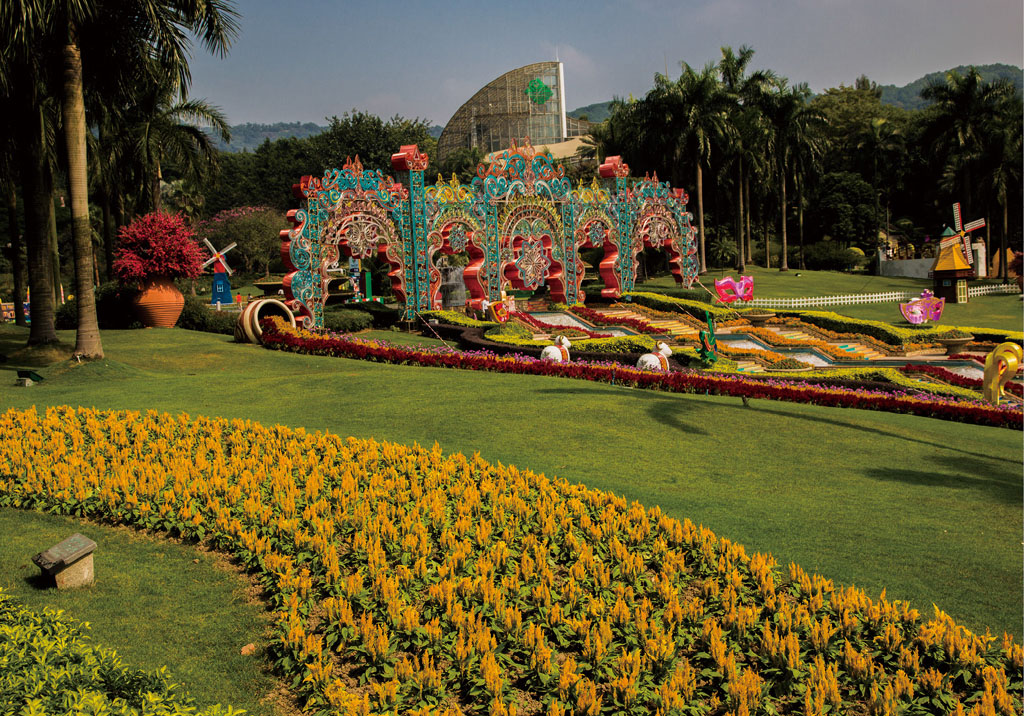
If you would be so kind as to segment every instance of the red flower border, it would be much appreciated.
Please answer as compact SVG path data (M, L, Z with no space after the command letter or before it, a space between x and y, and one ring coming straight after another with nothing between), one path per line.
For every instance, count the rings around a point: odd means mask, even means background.
M914 396L898 388L889 393L742 377L736 375L677 371L668 373L650 372L617 364L572 362L556 363L517 355L501 356L482 351L424 350L334 335L319 335L286 326L279 318L271 317L263 321L263 345L268 348L312 355L341 357L389 363L571 378L680 393L699 393L795 402L828 406L878 410L1015 429L1024 428L1024 413L1019 409L975 404L931 396Z

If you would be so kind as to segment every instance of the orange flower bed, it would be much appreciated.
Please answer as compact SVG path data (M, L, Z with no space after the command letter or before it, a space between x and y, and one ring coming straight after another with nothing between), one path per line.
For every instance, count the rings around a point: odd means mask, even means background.
M521 469L431 449L243 421L68 407L5 412L0 421L0 506L31 508L107 520L203 540L235 555L260 577L274 614L274 657L308 711L361 715L576 714L933 713L1019 713L1024 650L1009 638L974 635L937 609L929 619L905 603L839 586L792 563L781 575L772 556L753 553L705 528L616 496Z

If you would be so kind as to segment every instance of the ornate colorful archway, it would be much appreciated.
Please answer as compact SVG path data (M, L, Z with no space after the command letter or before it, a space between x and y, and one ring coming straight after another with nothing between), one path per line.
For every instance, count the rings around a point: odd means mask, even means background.
M282 256L289 271L284 281L285 298L306 328L323 328L323 310L329 279L345 270L347 257L369 257L375 252L389 264L392 289L405 307L404 318L411 319L421 311L440 308L440 274L434 265L434 254L467 252L471 260L464 273L470 306L479 307L485 299L495 303L506 288L534 289L547 282L554 300L574 305L585 300L581 287L585 268L578 251L590 247L605 249L599 272L604 283L603 296L614 298L634 288L638 254L646 247L666 249L675 281L689 288L697 277L696 244L685 192L650 177L630 180L628 166L618 157L610 157L598 171L610 186L601 186L596 177L590 186L573 189L562 168L527 144L501 153L490 165L480 165L471 187L453 180L424 187L423 175L428 160L415 145L404 146L391 158L394 171L408 173L407 186L377 171L364 170L357 157L320 178L305 177L293 188L306 207L289 213L293 228L282 232Z

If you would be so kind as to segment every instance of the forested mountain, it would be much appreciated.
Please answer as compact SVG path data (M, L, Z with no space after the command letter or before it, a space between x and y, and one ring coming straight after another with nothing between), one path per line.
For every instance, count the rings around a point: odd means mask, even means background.
M322 133L328 127L309 122L305 123L295 122L278 122L271 124L248 123L232 126L230 143L225 143L218 138L214 139L216 147L223 151L237 152L244 151L252 151L266 140L274 141L278 139L293 138L303 139Z
M592 122L603 122L609 117L611 101L604 102L587 105L568 112L567 115L575 118L579 118L585 115L588 120Z
M920 93L928 84L943 83L946 71L929 74L902 87L897 87L893 85L879 85L882 92L881 100L883 104L895 105L904 109L922 109L929 103L920 97ZM1005 64L991 64L976 67L980 75L987 83L999 79L1005 79L1011 81L1020 92L1024 87L1024 73L1020 68ZM954 68L961 75L966 73L968 67L962 65Z
M922 109L929 103L920 97L920 91L930 84L943 82L947 70L931 73L908 84L900 87L893 85L878 85L882 92L881 103L908 109ZM977 65L980 76L987 82L999 79L1007 79L1014 83L1019 92L1024 88L1024 71L1020 68L1005 64ZM582 106L567 113L570 117L579 117L585 114L591 122L602 122L609 117L611 101ZM967 71L968 67L962 65L953 69L961 75Z
M295 122L278 122L271 124L248 123L231 126L231 143L226 143L215 137L211 137L218 150L232 152L253 151L266 140L274 141L289 138L305 139L320 134L329 128L309 122L305 123ZM435 138L439 137L443 129L441 125L433 125L428 130L429 135Z

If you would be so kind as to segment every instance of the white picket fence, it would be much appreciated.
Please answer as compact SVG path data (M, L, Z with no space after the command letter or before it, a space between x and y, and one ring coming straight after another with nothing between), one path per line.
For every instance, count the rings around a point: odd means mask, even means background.
M919 293L900 291L882 293L792 298L755 298L745 305L753 307L784 310L789 309L801 309L840 305L849 305L894 302L904 302L921 297ZM1006 293L1017 293L1020 289L1014 284L988 284L968 287L968 297Z
M1009 284L993 284L970 286L968 288L968 297L974 297L984 295L1007 293L1018 293L1021 291L1014 282Z
M747 304L753 307L775 309L796 309L820 307L838 305L851 305L865 303L876 303L902 301L906 301L910 295L906 292L897 291L893 292L870 294L859 294L794 298L755 298Z

